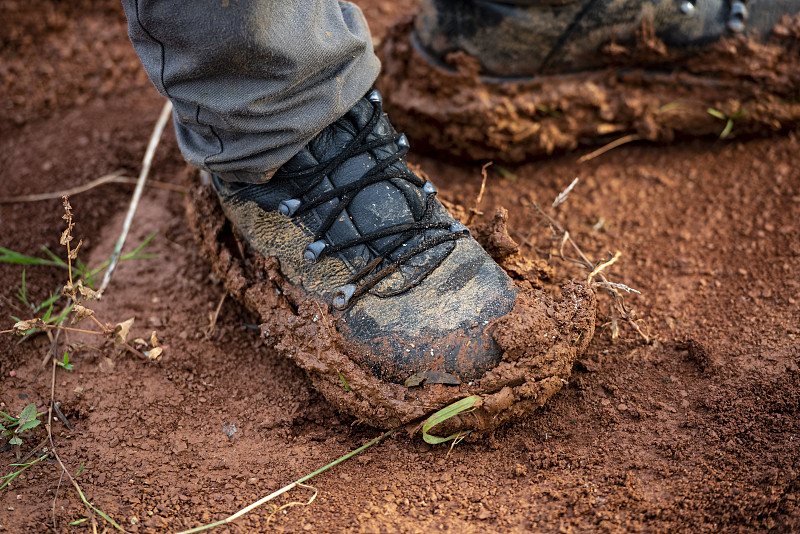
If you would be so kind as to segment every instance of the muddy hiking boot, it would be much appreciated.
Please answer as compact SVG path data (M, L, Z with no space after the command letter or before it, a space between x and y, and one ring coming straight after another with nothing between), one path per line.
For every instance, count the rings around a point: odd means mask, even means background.
M190 206L190 217L216 270L234 295L262 316L264 335L273 340L277 349L307 370L316 387L340 408L376 426L387 427L406 423L470 394L480 395L482 408L463 425L484 430L538 406L562 386L578 353L584 349L594 329L594 298L592 292L574 283L563 291L570 301L555 302L548 296L520 290L459 221L455 220L439 202L435 186L409 170L405 158L410 145L405 135L396 133L383 111L380 93L372 90L338 121L326 128L264 184L229 183L211 175L215 200L206 188L197 191ZM529 332L516 317L522 314L529 320L531 307L543 313L537 332ZM543 339L545 344L525 341L531 336Z
M511 311L517 292L510 279L470 235L468 228L453 219L439 202L433 184L416 176L404 162L410 144L405 136L396 133L381 110L379 92L373 91L340 119L315 138L265 184L229 184L215 178L214 184L229 219L253 248L265 256L277 257L287 279L310 298L334 309L350 352L380 379L400 383L419 371L441 371L443 380L475 379L499 362L499 350L486 329L489 323Z
M733 135L767 134L798 127L800 120L800 0L424 0L415 19L393 28L382 47L384 74L380 85L394 120L414 138L425 139L431 147L464 157L521 161L530 156L602 142L629 134L651 141L670 141L678 136L719 136L734 119Z

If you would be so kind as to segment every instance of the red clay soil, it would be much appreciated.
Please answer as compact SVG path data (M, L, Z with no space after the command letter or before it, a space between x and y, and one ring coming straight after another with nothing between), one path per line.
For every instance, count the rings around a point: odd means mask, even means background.
M429 532L630 532L790 532L799 530L800 409L800 141L797 130L763 139L735 138L731 140L701 140L663 145L629 144L581 164L583 150L503 168L491 167L477 224L489 222L497 207L508 208L510 233L530 256L548 246L548 235L532 203L547 206L576 175L580 183L556 214L592 261L621 250L622 256L607 272L611 279L642 291L626 299L656 339L649 346L625 323L612 341L608 298L599 294L596 334L564 387L535 413L473 442L431 447L418 435L399 434L310 481L319 492L311 506L285 508L267 522L270 510L264 506L219 532ZM280 357L254 326L259 320L230 298L223 301L214 333L205 333L224 292L191 236L181 193L150 186L145 192L129 240L132 247L157 230L149 249L157 258L122 263L95 312L110 324L136 316L132 336L148 338L154 329L165 349L161 362L148 363L95 337L62 333L61 346L83 340L86 345L70 353L73 370L57 370L54 395L74 431L58 420L51 424L58 455L77 480L89 500L131 532L173 532L223 517L373 439L379 432L333 409L294 363ZM163 102L145 76L125 35L124 17L116 2L2 3L0 142L3 197L53 191L82 184L117 169L134 177ZM49 459L35 465L0 492L0 532L91 532L86 509L56 463ZM41 364L51 344L43 335L24 341L5 333L0 336L0 410L17 415L29 402L44 410L50 399L51 367ZM110 256L133 186L111 183L72 197L82 261L95 266ZM0 204L0 246L36 256L43 245L60 254L61 201ZM445 200L471 208L481 185L480 166L417 155L412 161L435 180ZM22 266L0 264L0 330L12 327L10 316L32 317L15 297L22 278ZM158 148L151 179L182 186L186 170L170 131ZM29 266L25 272L29 299L40 302L67 280L61 268ZM362 3L378 39L413 6L376 0ZM554 261L552 284L588 276L577 267ZM38 446L46 436L43 424L23 437L22 454ZM16 453L1 440L2 475L12 471ZM276 503L307 500L313 493L299 488ZM109 526L97 516L99 532Z

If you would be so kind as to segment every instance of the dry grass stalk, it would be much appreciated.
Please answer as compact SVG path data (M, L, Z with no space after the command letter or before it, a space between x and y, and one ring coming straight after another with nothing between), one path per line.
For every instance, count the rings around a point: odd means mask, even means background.
M172 110L172 103L168 100L163 107L161 113L152 133L142 164L142 168L138 180L123 226L122 232L116 244L111 260L99 289L99 293L105 290L115 269L118 262L143 190L145 182L149 173L155 151L160 141L163 132Z
M631 134L615 140L594 151L579 158L577 163L583 163L593 159L613 149L628 143L643 139L637 134Z
M550 239L553 244L558 243L558 247L551 247L548 254L561 260L579 265L588 270L587 284L597 290L602 290L612 298L610 326L613 340L619 336L619 328L618 323L620 319L628 323L643 339L648 344L652 343L653 339L643 328L635 310L626 306L621 291L639 293L640 292L623 284L612 282L605 276L605 271L621 257L621 252L616 252L612 258L596 265L588 258L573 239L568 231L554 218L553 209L566 200L566 195L573 189L577 182L577 178L563 191L558 195L549 213L545 212L535 201L533 205L552 233ZM568 245L577 256L566 255L564 250ZM551 252L555 249L556 253Z
M0 204L9 203L15 203L32 202L55 199L65 196L73 196L90 190L102 185L110 183L129 184L137 184L139 179L122 175L124 171L119 170L110 174L104 175L85 184L64 190L53 192L25 195L10 197L0 197ZM176 192L185 193L187 188L166 182L154 181L148 181L147 186L163 189Z

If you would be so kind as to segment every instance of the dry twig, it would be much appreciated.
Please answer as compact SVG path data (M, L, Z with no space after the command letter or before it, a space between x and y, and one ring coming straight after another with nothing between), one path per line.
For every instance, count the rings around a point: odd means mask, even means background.
M209 324L204 333L205 340L210 340L214 334L216 324L223 304L227 296L227 293L223 293L221 298L214 312L211 314Z

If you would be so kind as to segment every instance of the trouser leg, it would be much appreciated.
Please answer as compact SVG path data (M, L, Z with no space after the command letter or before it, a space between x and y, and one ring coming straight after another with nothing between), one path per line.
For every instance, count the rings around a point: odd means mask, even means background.
M350 3L330 0L199 0L180 2L145 0L123 0L131 40L148 74L158 90L174 103L173 115L178 141L184 157L192 164L232 181L261 182L300 150L314 135L348 111L372 86L380 69L365 19L359 9Z

